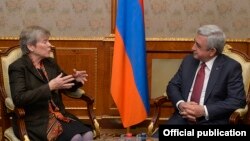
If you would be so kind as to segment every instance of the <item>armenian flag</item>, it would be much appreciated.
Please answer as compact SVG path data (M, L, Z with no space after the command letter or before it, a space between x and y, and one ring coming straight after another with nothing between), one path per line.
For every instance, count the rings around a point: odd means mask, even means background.
M116 26L115 33L114 51L113 56L112 74L111 81L111 93L115 103L119 111L123 125L126 128L139 123L146 119L149 112L150 104L149 106L148 87L146 57L145 36L144 15L143 0L118 0L117 3Z

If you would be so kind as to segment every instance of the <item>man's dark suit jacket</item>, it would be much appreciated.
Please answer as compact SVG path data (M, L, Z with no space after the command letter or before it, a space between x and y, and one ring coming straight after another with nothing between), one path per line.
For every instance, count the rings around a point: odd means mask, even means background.
M242 74L242 69L240 64L236 61L223 54L217 56L212 67L205 94L204 104L207 108L209 117L209 121L204 118L199 118L198 124L228 124L230 114L235 110L240 107L244 107L246 103L246 98L243 81ZM169 98L172 102L175 107L176 103L181 100L187 101L188 97L195 75L197 69L200 61L194 58L193 55L187 55L182 62L178 71L168 84L167 89L167 93ZM172 117L177 117L181 118L177 109Z
M53 100L60 109L61 113L77 120L74 116L66 112L64 106L62 102L62 98L61 94L57 91L53 91L51 92L47 81L43 80L38 71L34 66L30 58L26 55L24 55L9 66L9 75L11 92L14 104L18 107L24 107L25 111L25 121L27 130L31 139L36 140L47 140L46 136L46 132L48 123L48 116L49 112L48 109L48 101L51 97ZM60 68L54 61L52 58L47 58L42 60L47 73L49 80L53 79L63 72ZM13 126L15 134L18 136L18 132L17 128L16 119L14 118ZM83 84L74 82L76 85L69 90L74 91Z

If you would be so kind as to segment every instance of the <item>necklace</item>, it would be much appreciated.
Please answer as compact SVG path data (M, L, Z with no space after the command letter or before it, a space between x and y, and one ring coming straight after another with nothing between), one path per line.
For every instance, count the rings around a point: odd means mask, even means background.
M49 82L48 76L44 66L42 62L40 64L40 68L36 68L36 69L41 77L43 78L41 79L45 79L44 80Z

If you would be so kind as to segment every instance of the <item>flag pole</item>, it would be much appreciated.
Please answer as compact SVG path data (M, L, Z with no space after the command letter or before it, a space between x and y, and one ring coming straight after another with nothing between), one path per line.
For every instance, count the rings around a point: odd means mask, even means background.
M130 127L125 128L127 129L126 133L130 133Z

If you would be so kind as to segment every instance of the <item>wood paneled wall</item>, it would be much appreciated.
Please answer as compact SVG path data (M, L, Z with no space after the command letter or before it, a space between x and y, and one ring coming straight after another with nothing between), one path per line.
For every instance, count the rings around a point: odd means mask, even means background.
M120 116L110 94L110 84L112 65L113 48L114 38L110 38L102 38L80 39L51 39L51 43L56 47L56 55L58 62L63 69L68 73L72 73L73 68L80 70L86 70L89 76L87 81L83 88L88 94L95 98L94 110L98 119L101 120L107 118L116 118ZM150 98L154 93L151 93L152 67L152 59L181 59L187 54L191 53L191 48L193 44L193 39L147 39L146 46L147 44L147 61ZM82 119L87 118L86 106L78 101L74 100L74 101L67 99L67 97L64 97L65 104L68 109ZM250 39L244 40L229 40L226 42L234 48L241 51L250 56ZM18 43L17 39L0 39L0 49L3 51L9 47L19 44ZM164 106L164 111L162 117L169 117L173 110L170 103ZM153 100L151 97L151 108L149 118L149 120L152 115L154 110L153 105Z

